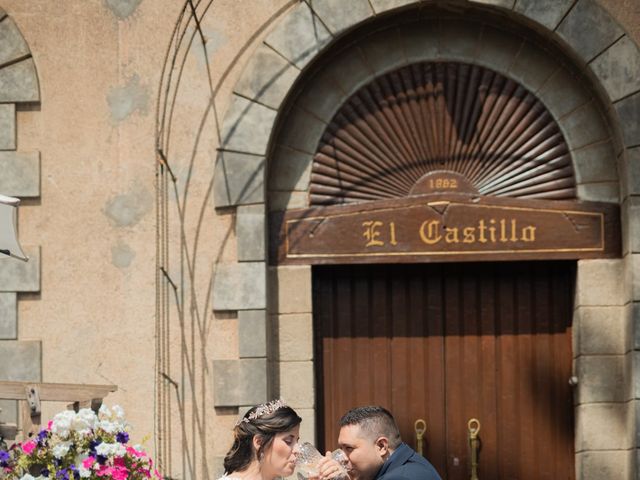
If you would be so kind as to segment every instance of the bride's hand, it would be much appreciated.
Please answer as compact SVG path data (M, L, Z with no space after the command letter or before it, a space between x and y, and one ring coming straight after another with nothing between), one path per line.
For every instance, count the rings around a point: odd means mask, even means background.
M321 459L318 464L318 467L320 475L319 480L328 480L336 478L345 472L344 470L338 462L331 457L331 452L327 452L324 458Z

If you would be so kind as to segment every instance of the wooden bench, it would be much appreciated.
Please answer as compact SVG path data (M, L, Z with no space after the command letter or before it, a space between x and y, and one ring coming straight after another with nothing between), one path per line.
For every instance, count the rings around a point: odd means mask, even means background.
M53 383L20 382L0 381L0 399L7 400L16 400L20 401L21 430L14 424L6 424L0 423L0 437L9 440L16 440L21 432L23 440L38 432L41 425L41 401L70 402L68 408L77 411L81 408L91 408L97 412L106 396L118 389L116 385L88 385Z

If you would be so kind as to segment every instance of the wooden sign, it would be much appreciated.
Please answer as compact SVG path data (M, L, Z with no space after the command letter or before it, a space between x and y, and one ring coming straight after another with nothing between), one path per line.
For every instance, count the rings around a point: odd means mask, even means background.
M280 235L276 242L278 246L278 263L289 264L396 263L540 259L570 259L615 257L620 255L619 214L617 205L589 202L537 201L506 198L448 194L436 194L352 205L323 207L289 211L280 220Z

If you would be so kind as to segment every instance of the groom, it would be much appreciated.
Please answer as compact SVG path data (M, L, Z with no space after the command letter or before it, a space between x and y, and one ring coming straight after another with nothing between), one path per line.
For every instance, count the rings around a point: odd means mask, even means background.
M349 460L348 467L351 480L442 480L430 463L406 444L402 442L398 428L393 417L389 411L380 406L365 406L355 408L347 412L340 420L339 446L345 453ZM327 460L320 465L320 478L332 478L328 475L332 470L331 460Z

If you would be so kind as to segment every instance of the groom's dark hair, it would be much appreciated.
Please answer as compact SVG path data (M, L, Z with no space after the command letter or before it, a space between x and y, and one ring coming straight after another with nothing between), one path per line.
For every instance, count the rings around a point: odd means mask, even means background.
M389 441L389 448L396 449L402 442L399 430L395 421L391 413L386 409L380 406L363 406L351 409L339 420L340 427L351 425L358 425L365 434L370 438L374 440L381 436L386 437Z

